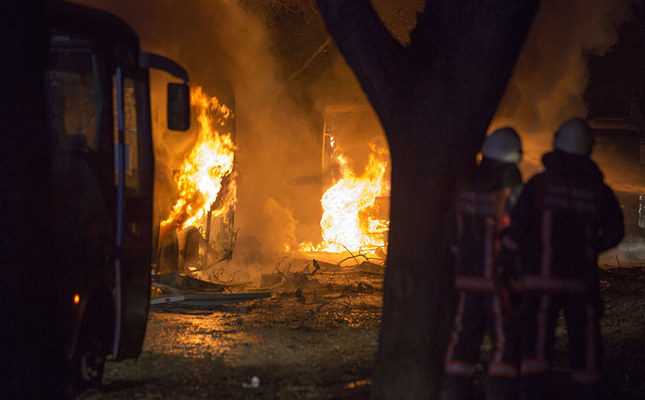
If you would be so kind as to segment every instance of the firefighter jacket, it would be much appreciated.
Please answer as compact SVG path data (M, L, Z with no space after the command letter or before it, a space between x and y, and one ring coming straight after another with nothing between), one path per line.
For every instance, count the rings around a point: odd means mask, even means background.
M597 267L597 255L617 245L624 236L623 216L617 200L611 189L604 182L603 175L595 163L588 157L571 155L557 150L542 157L545 171L531 178L524 188L516 206L512 212L511 224L503 240L504 250L502 257L505 261L513 258L505 255L519 249L524 289L531 290L561 292L595 292L598 286ZM502 269L513 269L512 262L502 262ZM505 275L518 275L517 271L501 271Z
M522 177L515 163L505 163L484 158L471 177L458 184L454 207L453 251L456 255L456 285L457 289L485 292L497 292L496 277L496 269L500 244L500 234L509 224L509 212L522 188Z

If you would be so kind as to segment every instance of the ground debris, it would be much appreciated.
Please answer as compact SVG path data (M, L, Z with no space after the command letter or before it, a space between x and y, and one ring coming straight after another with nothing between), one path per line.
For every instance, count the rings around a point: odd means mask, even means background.
M161 289L163 293L195 292L218 293L222 293L229 289L229 286L210 282L198 279L185 275L180 274L176 272L165 274L159 274L153 275L152 282L152 286Z
M265 292L257 292L253 293L236 293L232 294L214 293L180 293L167 295L163 295L152 298L150 302L151 306L162 305L166 306L170 304L189 309L214 310L221 305L242 303L271 297L271 293Z
M343 266L314 259L310 261L297 260L288 260L284 257L270 274L261 274L260 289L268 291L277 292L287 295L294 292L298 289L306 293L318 292L318 294L336 292L345 294L349 291L353 293L373 293L381 291L385 266L368 261L355 265Z
M143 352L139 360L107 364L103 388L86 392L79 400L175 399L217 398L235 400L258 399L339 399L366 400L370 398L371 376L378 345L379 328L381 321L382 281L368 276L360 280L346 280L346 271L360 272L361 266L340 267L319 262L319 269L310 268L320 285L314 288L277 292L269 298L257 300L247 306L226 305L202 315L197 314L157 312L157 306L151 308ZM645 268L635 269L622 268L600 271L605 312L601 322L605 352L606 381L614 400L642 400L645 387L645 347L642 339L645 335ZM241 384L251 382L252 376L258 376L262 383L256 388L243 388ZM568 375L561 369L554 371L559 383L568 384ZM377 272L379 267L363 264L364 272ZM556 352L556 356L566 360L566 350ZM566 390L561 390L553 400L562 400ZM303 266L294 268L290 271L305 272ZM297 300L303 297L307 300L303 304ZM558 335L566 334L565 330L558 330Z

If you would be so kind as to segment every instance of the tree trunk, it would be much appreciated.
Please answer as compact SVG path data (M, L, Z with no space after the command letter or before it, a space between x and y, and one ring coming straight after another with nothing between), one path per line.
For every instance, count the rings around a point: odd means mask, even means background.
M427 0L424 12L420 14L409 45L403 46L386 30L368 0L316 0L329 31L357 78L380 119L390 146L392 164L390 229L387 266L384 285L383 316L372 389L372 399L408 399L437 398L445 348L452 325L453 272L446 248L444 231L447 211L456 180L470 171L475 164L475 158L507 83L538 6L538 0Z

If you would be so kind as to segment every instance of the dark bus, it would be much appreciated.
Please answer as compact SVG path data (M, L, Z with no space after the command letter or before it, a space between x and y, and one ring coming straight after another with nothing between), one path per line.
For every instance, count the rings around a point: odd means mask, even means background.
M177 82L168 84L168 130L188 130L190 114L188 76L183 68L168 58L140 51L138 35L124 22L112 14L65 2L53 4L52 24L46 70L47 122L52 150L52 221L58 257L56 267L63 271L67 280L64 293L69 303L68 315L62 319L67 338L67 355L72 385L76 390L101 383L105 361L138 357L141 351L146 327L150 294L151 258L153 251L153 183L154 163L151 126L149 68L161 69L172 75Z

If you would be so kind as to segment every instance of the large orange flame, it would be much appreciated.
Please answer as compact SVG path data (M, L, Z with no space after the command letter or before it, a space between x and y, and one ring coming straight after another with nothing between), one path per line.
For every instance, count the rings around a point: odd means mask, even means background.
M227 120L233 117L232 112L226 105L220 103L216 97L209 97L203 92L201 87L191 88L191 104L197 111L197 117L200 129L198 138L190 153L185 158L175 177L179 193L177 201L173 207L168 218L161 223L162 231L200 225L202 218L211 210L211 216L221 215L234 206L236 199L236 188L235 177L233 173L235 153L236 148L232 140L230 132L222 132L226 125Z
M375 205L377 198L389 196L390 185L389 178L386 174L389 161L389 151L385 148L377 148L375 144L370 144L371 150L368 163L362 175L358 176L351 169L347 158L342 153L335 156L341 169L342 177L324 192L321 202L324 211L321 221L323 241L317 246L303 245L302 249L310 251L321 251L338 253L346 251L369 251L385 246L387 232L389 228L389 220L379 218Z

